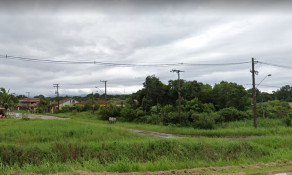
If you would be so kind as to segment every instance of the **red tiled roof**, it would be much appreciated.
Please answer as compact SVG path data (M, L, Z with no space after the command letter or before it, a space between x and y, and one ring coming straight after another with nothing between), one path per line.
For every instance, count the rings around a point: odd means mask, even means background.
M18 101L22 103L33 102L40 102L40 99L38 98L25 98L20 100Z

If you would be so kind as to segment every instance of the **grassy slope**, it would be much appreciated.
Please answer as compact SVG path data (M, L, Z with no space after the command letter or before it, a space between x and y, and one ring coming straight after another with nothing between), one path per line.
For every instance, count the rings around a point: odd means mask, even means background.
M258 127L256 130L253 126L253 120L238 121L234 122L226 123L219 125L215 130L211 130L195 129L191 127L179 127L173 126L155 125L140 123L118 122L114 125L119 127L153 131L171 133L176 134L180 134L198 136L225 137L223 136L257 136L280 135L292 135L292 127L286 127L283 122L279 119L268 119L258 118ZM54 114L55 116L62 117L67 117L75 119L75 120L92 122L93 123L106 124L109 122L105 121L97 120L99 115L88 112L81 112L74 115L71 113L66 113Z
M260 162L271 162L281 160L292 160L292 144L291 128L286 128L283 126L277 127L282 123L278 120L260 120L263 137L254 137L247 140L230 140L222 138L206 138L162 139L144 136L129 132L123 127L177 133L189 134L206 133L213 136L216 131L221 131L220 136L229 135L236 135L232 128L244 128L255 136L258 131L249 126L252 121L238 122L234 122L213 131L195 130L192 128L181 128L162 126L141 124L137 125L132 123L118 123L111 125L106 122L96 120L96 116L89 113L80 113L75 116L71 114L58 114L58 115L74 117L73 119L64 121L52 120L21 120L5 119L0 121L0 153L1 159L0 168L3 173L24 172L49 173L80 170L123 172L134 171L151 171L189 168L207 166L220 166L246 164L252 164ZM244 129L235 129L242 135ZM283 136L279 136L278 130L282 130Z

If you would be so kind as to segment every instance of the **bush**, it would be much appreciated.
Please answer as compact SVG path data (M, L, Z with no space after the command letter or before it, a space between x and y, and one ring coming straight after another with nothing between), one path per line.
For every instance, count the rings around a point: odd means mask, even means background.
M161 105L155 105L157 106L152 106L150 110L151 115L159 114L162 108Z
M291 126L292 124L291 118L287 117L286 118L285 117L283 121L286 126Z
M291 109L288 103L283 101L275 100L273 101L269 101L264 103L260 103L258 106L258 113L257 113L259 117L263 117L263 116L267 118L285 118L289 116Z
M75 107L78 112L80 112L84 111L84 107L82 106L76 105Z
M101 107L99 110L99 114L101 115L101 119L104 120L108 120L110 116L111 117L119 117L121 113L121 111L120 107L115 106L111 105L109 106Z
M122 108L121 112L121 116L124 120L128 121L132 121L137 117L136 113L137 114L135 109L132 108L127 106L127 107Z
M151 124L159 124L160 123L160 119L159 115L155 114L151 115L149 115L141 117L139 120L141 122Z
M42 107L37 107L36 109L36 113L43 113L43 111L44 111Z
M177 110L171 105L165 105L161 110L161 122L165 124L171 123L175 122L171 119L173 118L172 115L174 114L171 114Z
M63 106L61 111L59 112L65 112L63 113L69 112L73 109L69 106L67 105L65 106Z
M84 108L85 111L90 111L94 110L94 111L98 110L100 106L97 104L93 103L89 101L85 103Z
M235 108L225 108L221 110L217 113L220 115L217 119L216 117L216 122L225 122L236 121L245 119L250 118L250 115L246 112L240 111Z
M206 129L214 129L215 127L215 116L213 115L217 115L215 113L211 114L207 113L193 113L192 115L193 123L195 128Z

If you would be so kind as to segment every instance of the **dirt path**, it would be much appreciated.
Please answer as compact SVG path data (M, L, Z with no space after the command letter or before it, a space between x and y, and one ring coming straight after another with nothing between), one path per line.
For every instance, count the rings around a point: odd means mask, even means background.
M148 131L133 129L129 129L129 131L130 131L144 135L148 135L162 138L177 138L182 136L179 136L171 134L158 132Z
M78 170L73 173L57 173L53 175L67 175L71 174L86 175L162 175L183 174L194 174L198 175L205 174L203 175L213 174L217 174L215 175L222 174L242 175L251 174L272 175L289 175L292 173L282 173L285 172L291 172L292 170L292 162L274 162L272 163L265 163L267 164L262 163L253 165L243 165L235 166L215 167L211 167L193 168L189 169L173 170L162 171L148 172L131 172L127 173L109 172L98 172L84 171Z
M128 129L128 130L139 134L152 136L156 137L165 138L175 138L192 137L198 137L196 138L205 137L209 137L207 136L201 136L191 135L175 134L163 133L159 132L149 131L133 129ZM251 136L237 136L239 137L231 136L226 136L224 137L217 137L220 138L224 138L230 140L247 140L251 138Z
M32 114L28 114L28 118L33 119L42 119L46 120L50 119L61 120L67 120L71 118L63 118L52 116L40 115Z

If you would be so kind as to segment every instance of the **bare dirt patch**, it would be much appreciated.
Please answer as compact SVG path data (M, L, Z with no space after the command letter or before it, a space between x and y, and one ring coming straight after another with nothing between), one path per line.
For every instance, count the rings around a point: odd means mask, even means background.
M180 136L175 135L171 134L158 132L149 131L139 130L133 129L129 129L129 131L130 131L144 135L148 135L162 138L173 138L182 137Z
M205 137L205 138L209 136L202 136L182 134L175 134L165 133L150 131L140 130L134 129L130 129L128 130L139 134L152 136L156 137L165 138L174 138L191 137L197 137L195 138ZM230 140L247 140L251 138L253 136L236 136L238 137L232 136L226 136L224 137L209 137L212 138L224 138Z
M224 174L241 175L252 174L252 173L247 173L244 171L251 169L257 169L274 168L272 167L278 168L285 167L287 170L287 167L292 170L292 162L275 162L271 163L265 163L267 164L262 163L253 165L242 165L236 166L214 167L192 168L191 169L171 170L164 171L148 172L131 172L127 173L111 172L98 172L84 171L78 170L74 172L66 173L58 173L52 175L68 175L72 174L85 175L162 175L183 174L214 174ZM261 173L254 173L253 174L270 175L276 174L278 173L285 172L280 170L271 171L273 170L267 170L269 171L264 171Z
M61 120L67 120L71 118L63 118L52 116L40 115L32 114L28 114L28 118L33 119L42 119L46 120L50 119Z

